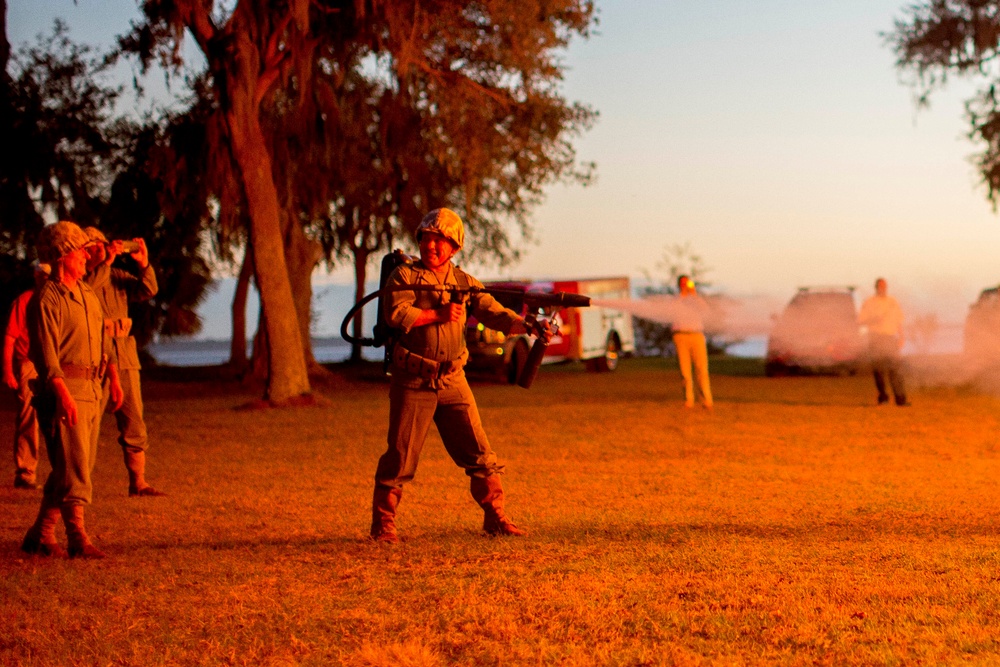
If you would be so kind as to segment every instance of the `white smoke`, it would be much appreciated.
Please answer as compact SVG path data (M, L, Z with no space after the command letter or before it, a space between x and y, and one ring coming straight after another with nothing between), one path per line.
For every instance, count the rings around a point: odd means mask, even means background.
M978 390L1000 393L1000 313L995 331L987 332L996 345L980 345L973 349L965 349L963 338L964 322L944 321L933 310L910 314L906 322L908 343L903 350L909 384L914 388L967 386ZM788 302L770 295L736 297L704 295L711 308L711 313L705 323L706 333L720 340L732 342L755 337L768 338L776 320ZM653 295L635 299L592 299L593 305L628 313L636 317L670 327L679 315L678 297L673 295ZM797 334L806 337L813 332L804 330Z
M736 297L703 295L711 310L705 320L706 333L727 340L735 341L754 336L767 336L772 328L774 314L781 311L782 303L771 297L762 296ZM592 299L593 305L628 313L639 318L667 326L671 325L683 312L678 297L674 295L653 295L637 299Z

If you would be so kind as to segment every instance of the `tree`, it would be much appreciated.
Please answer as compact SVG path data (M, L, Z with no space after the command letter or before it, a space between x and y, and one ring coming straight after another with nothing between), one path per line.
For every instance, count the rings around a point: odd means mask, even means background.
M18 222L24 218L23 212L33 212L26 188L19 187L23 183L20 166L5 152L0 158L0 209L4 212L0 229L0 284L7 286L0 298L0 316L5 317L14 298L20 293L31 286L31 276L26 259L21 252L26 224ZM14 139L14 88L8 69L10 58L10 44L7 38L6 29L7 1L0 0L0 141L5 146L11 146Z
M593 18L593 3L575 1L526 3L498 0L478 3L390 3L380 6L377 25L384 26L369 42L338 57L317 49L317 57L329 65L313 74L320 105L336 130L329 132L326 155L335 157L319 169L330 189L331 215L320 236L329 255L348 256L354 261L357 295L362 296L369 257L402 237L405 243L424 213L438 206L449 206L463 212L468 233L463 258L502 265L518 260L522 242L531 241L530 211L542 200L545 186L558 180L589 184L594 165L578 163L570 140L591 126L597 114L584 105L567 102L557 89L565 68L557 56L575 34L586 37ZM360 317L355 320L356 336L360 331Z
M313 41L310 31L310 0L267 2L260 0L238 0L234 3L194 0L147 0L141 5L146 20L121 41L125 50L140 53L146 66L157 56L164 63L179 67L181 40L188 30L206 59L211 83L225 131L225 142L240 176L249 224L249 242L253 250L256 283L260 294L268 349L268 377L265 397L275 404L283 404L311 393L302 341L284 249L279 198L274 178L274 165L261 119L262 108L270 102L279 84L295 70L307 76ZM348 12L354 7L346 3L330 3L324 8L332 12Z
M100 218L100 226L109 238L144 238L154 261L159 289L151 301L129 305L130 315L133 320L133 332L142 348L156 332L166 336L193 335L201 329L201 321L196 309L207 294L211 279L210 266L202 255L202 237L205 230L205 197L179 197L176 188L169 188L162 176L168 164L175 169L184 169L176 160L171 142L180 143L192 120L190 112L134 126L126 147L127 158L118 170ZM132 258L122 257L118 261L127 265Z
M243 191L239 183L228 150L218 150L225 132L222 118L208 78L202 73L187 82L191 94L180 111L170 114L162 121L145 157L145 171L158 187L159 201L164 217L180 227L178 237L187 239L200 254L203 240L211 242L213 263L202 260L183 283L178 283L178 294L186 294L212 272L240 264L239 278L233 299L230 368L239 376L246 371L246 299L253 267L252 252L246 245L247 229ZM167 313L165 335L178 335L181 330L169 324L176 318Z
M465 210L471 249L507 262L519 252L507 234L507 223L529 237L528 211L540 200L544 185L558 178L590 179L590 168L578 169L569 139L591 122L595 114L584 106L567 104L556 91L564 68L557 54L574 34L586 35L593 16L593 3L581 0L518 2L511 0L410 2L308 0L209 2L190 0L148 0L142 5L147 20L122 41L124 49L177 65L180 36L188 29L206 57L213 92L224 120L224 148L231 154L244 191L250 243L260 293L269 351L269 398L280 403L309 388L305 368L308 304L309 276L317 258L312 244L327 235L327 261L334 261L334 246L350 248L361 275L369 253L390 239L387 231L418 224L418 214L441 204ZM371 103L380 115L354 114L364 131L347 135L365 140L356 169L373 164L374 183L349 180L341 158L346 151L343 103L330 93L347 75L355 81L375 64ZM420 139L370 150L373 127L382 140L390 127L404 130L397 136ZM433 181L418 178L428 161L435 165ZM348 184L340 193L330 183Z
M199 325L195 308L207 289L208 268L200 253L200 221L165 216L160 205L162 182L151 167L164 131L162 121L151 119L144 123L124 119L113 112L121 89L105 84L103 75L109 62L104 55L70 40L66 26L57 20L52 34L33 47L21 49L12 64L13 75L4 94L4 110L11 123L3 125L6 143L0 158L4 212L2 241L3 271L16 266L18 280L4 280L4 284L23 289L31 285L27 264L33 256L34 239L45 218L69 218L84 226L97 225L113 238L145 237L157 264L160 291L153 301L133 307L133 332L143 344L157 332L177 335L195 333ZM20 289L3 290L4 298L16 296Z
M888 45L896 52L898 69L911 77L909 83L916 89L918 106L926 106L932 93L943 86L951 75L976 80L980 85L974 96L965 103L965 112L969 125L969 137L982 146L975 163L988 189L988 197L995 209L1000 201L1000 87L1000 69L997 64L1000 53L1000 3L995 0L925 0L905 8L903 17L895 21L893 31L884 36Z
M3 68L0 83L0 140L0 207L3 223L0 227L0 279L13 289L2 290L2 313L18 292L32 286L30 263L34 256L34 240L44 224L44 216L74 219L85 225L96 223L128 130L110 116L120 90L103 82L104 61L89 48L70 41L65 24L56 21L52 34L35 46L22 49L12 58L5 31L0 49Z

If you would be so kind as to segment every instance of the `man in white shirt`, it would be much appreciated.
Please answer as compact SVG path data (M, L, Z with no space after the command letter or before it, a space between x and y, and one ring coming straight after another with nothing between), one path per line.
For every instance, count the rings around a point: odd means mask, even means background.
M908 405L901 369L900 351L904 345L903 313L897 301L887 294L887 284L885 278L878 278L875 283L876 293L865 301L861 308L859 319L860 324L866 326L868 330L869 350L873 373L878 394L878 405L888 404L889 396L886 390L886 380L891 387L896 404L900 406Z
M685 274L678 277L678 288L679 294L675 302L675 310L672 326L672 336L684 385L685 407L693 407L695 402L694 379L701 393L704 407L710 410L713 406L713 399L710 386L707 346L704 330L704 320L710 309L707 303L697 292L694 280ZM694 368L694 378L692 375L692 364Z

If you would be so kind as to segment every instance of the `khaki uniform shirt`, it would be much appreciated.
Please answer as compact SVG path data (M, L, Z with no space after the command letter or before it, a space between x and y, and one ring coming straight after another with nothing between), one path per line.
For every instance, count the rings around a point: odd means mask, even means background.
M860 324L867 326L870 334L897 337L901 335L903 326L903 313L897 301L891 296L882 296L874 295L866 300L862 305L859 316Z
M113 328L115 323L128 319L128 303L145 301L156 295L158 286L154 270L150 264L137 276L126 271L103 264L87 274L85 280L93 289L99 298L108 326ZM109 331L109 335L112 339L111 361L116 362L119 370L132 370L140 368L136 342L134 336L127 332L116 335ZM119 326L118 332L125 330Z
M104 335L104 318L100 303L91 288L81 280L72 288L48 279L40 289L37 302L29 311L30 354L40 378L47 387L54 378L63 378L72 397L78 401L99 401L103 393L100 378L67 377L62 367L70 365L83 368L99 368L103 355L109 352Z
M412 291L402 290L388 293L382 303L387 324L401 331L397 344L414 354L439 362L454 362L451 368L438 379L429 380L408 372L394 364L392 370L395 381L410 387L441 388L450 386L454 380L464 374L464 365L468 358L465 336L466 330L466 314L458 322L436 323L418 327L413 326L422 310L435 309L450 302L450 293L443 291ZM523 321L519 315L501 305L488 293L482 292L468 296L468 305L474 317L488 327L508 334L514 324ZM391 275L387 283L390 288L411 285L463 286L456 277L456 268L450 263L448 273L442 278L416 261L413 265L400 265ZM468 287L482 288L483 284L469 274L465 274Z

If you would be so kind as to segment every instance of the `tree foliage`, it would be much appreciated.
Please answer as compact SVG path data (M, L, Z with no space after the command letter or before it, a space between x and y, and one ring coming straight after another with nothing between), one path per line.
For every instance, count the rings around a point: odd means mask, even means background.
M502 265L518 261L523 244L531 241L530 210L542 200L545 186L559 180L589 184L594 165L577 163L571 140L590 126L597 115L586 106L565 101L558 88L564 70L555 56L573 34L586 35L594 10L589 3L570 2L529 5L504 1L483 3L440 3L434 8L408 3L387 4L367 40L352 45L328 44L316 52L317 66L312 78L316 104L329 128L312 173L321 175L320 211L317 232L329 260L348 257L354 263L358 297L363 292L368 258L394 244L409 246L411 233L427 209L446 205L463 212L468 236L462 259Z
M134 333L143 346L157 333L167 336L192 335L201 330L201 320L195 309L207 295L211 280L210 266L203 254L202 242L205 226L207 204L205 198L175 199L176 191L161 177L168 162L179 168L171 141L176 142L190 130L192 114L187 113L135 127L127 144L129 159L117 172L99 225L109 238L126 238L141 237L146 240L159 284L159 291L151 301L129 305ZM131 258L123 258L118 261L128 265Z
M126 131L112 116L112 108L121 90L103 83L104 62L87 47L70 41L65 23L57 21L52 34L37 45L21 49L8 65L10 82L6 98L10 123L4 129L5 140L1 158L4 223L0 236L0 251L26 259L46 216L61 219L72 218L85 225L96 223L103 194L107 192L115 164L122 156L122 140Z
M0 139L4 148L0 152L0 258L0 277L9 288L2 291L0 307L3 314L17 293L33 286L30 264L34 257L34 241L46 218L77 218L83 225L95 223L99 214L102 194L107 191L111 170L121 155L122 128L115 123L109 112L120 91L102 81L103 60L90 49L70 41L65 23L56 22L52 33L36 45L22 48L12 55L5 34L3 81L0 85Z
M151 302L132 306L133 332L143 344L155 334L196 334L200 325L195 309L205 293L209 278L208 266L200 253L200 227L176 215L166 216L162 208L163 182L152 168L163 136L170 133L177 119L136 121L117 113L114 106L121 93L120 87L107 84L104 75L109 62L105 56L70 39L66 25L57 21L52 33L33 46L22 48L4 72L9 78L4 110L11 123L3 127L5 150L1 152L3 224L0 233L0 271L4 274L4 298L9 299L31 286L29 262L34 258L34 240L46 219L72 219L83 226L96 225L112 238L145 237L158 273L160 292Z
M292 307L284 302L284 284L288 284L302 316L301 292L309 289L311 243L320 243L328 262L351 256L362 284L368 256L415 227L424 211L446 204L466 213L469 256L490 257L501 264L518 258L518 238L530 240L529 211L542 197L544 185L559 179L590 180L591 166L577 164L570 139L591 124L595 113L582 105L566 103L557 90L564 69L558 54L574 35L586 36L593 18L593 3L581 0L517 2L512 0L405 2L316 0L197 2L190 0L148 0L142 4L146 20L121 42L125 49L167 64L178 65L180 38L188 30L208 60L209 80L224 125L219 148L228 152L241 181L265 323L271 352L285 355L277 369L287 376L281 394L307 387L297 369L298 352L286 348ZM275 238L284 242L284 257L275 251ZM309 323L300 321L299 332L307 332Z
M1000 64L1000 2L993 0L927 0L905 7L902 18L896 19L893 31L885 35L886 42L896 52L898 69L910 77L909 82L916 90L918 105L926 105L932 93L944 86L952 75L975 81L978 86L976 93L965 104L965 112L969 125L969 137L980 145L980 151L973 160L988 190L988 197L995 209L1000 201Z
M169 66L180 67L182 38L189 33L206 59L210 84L219 115L223 142L212 148L228 152L242 190L257 285L261 299L263 336L267 352L267 384L264 396L277 405L297 400L311 392L303 337L308 335L300 325L286 253L285 238L302 238L283 234L295 219L283 214L274 161L262 116L272 105L296 100L280 94L294 76L299 81L299 100L308 91L313 49L329 33L319 25L350 25L356 8L363 8L363 3L299 0L238 0L231 2L207 0L145 0L141 5L145 20L121 41L124 49L138 54L145 65L156 59ZM295 114L287 116L289 121L307 116ZM328 31L336 39L337 30Z

